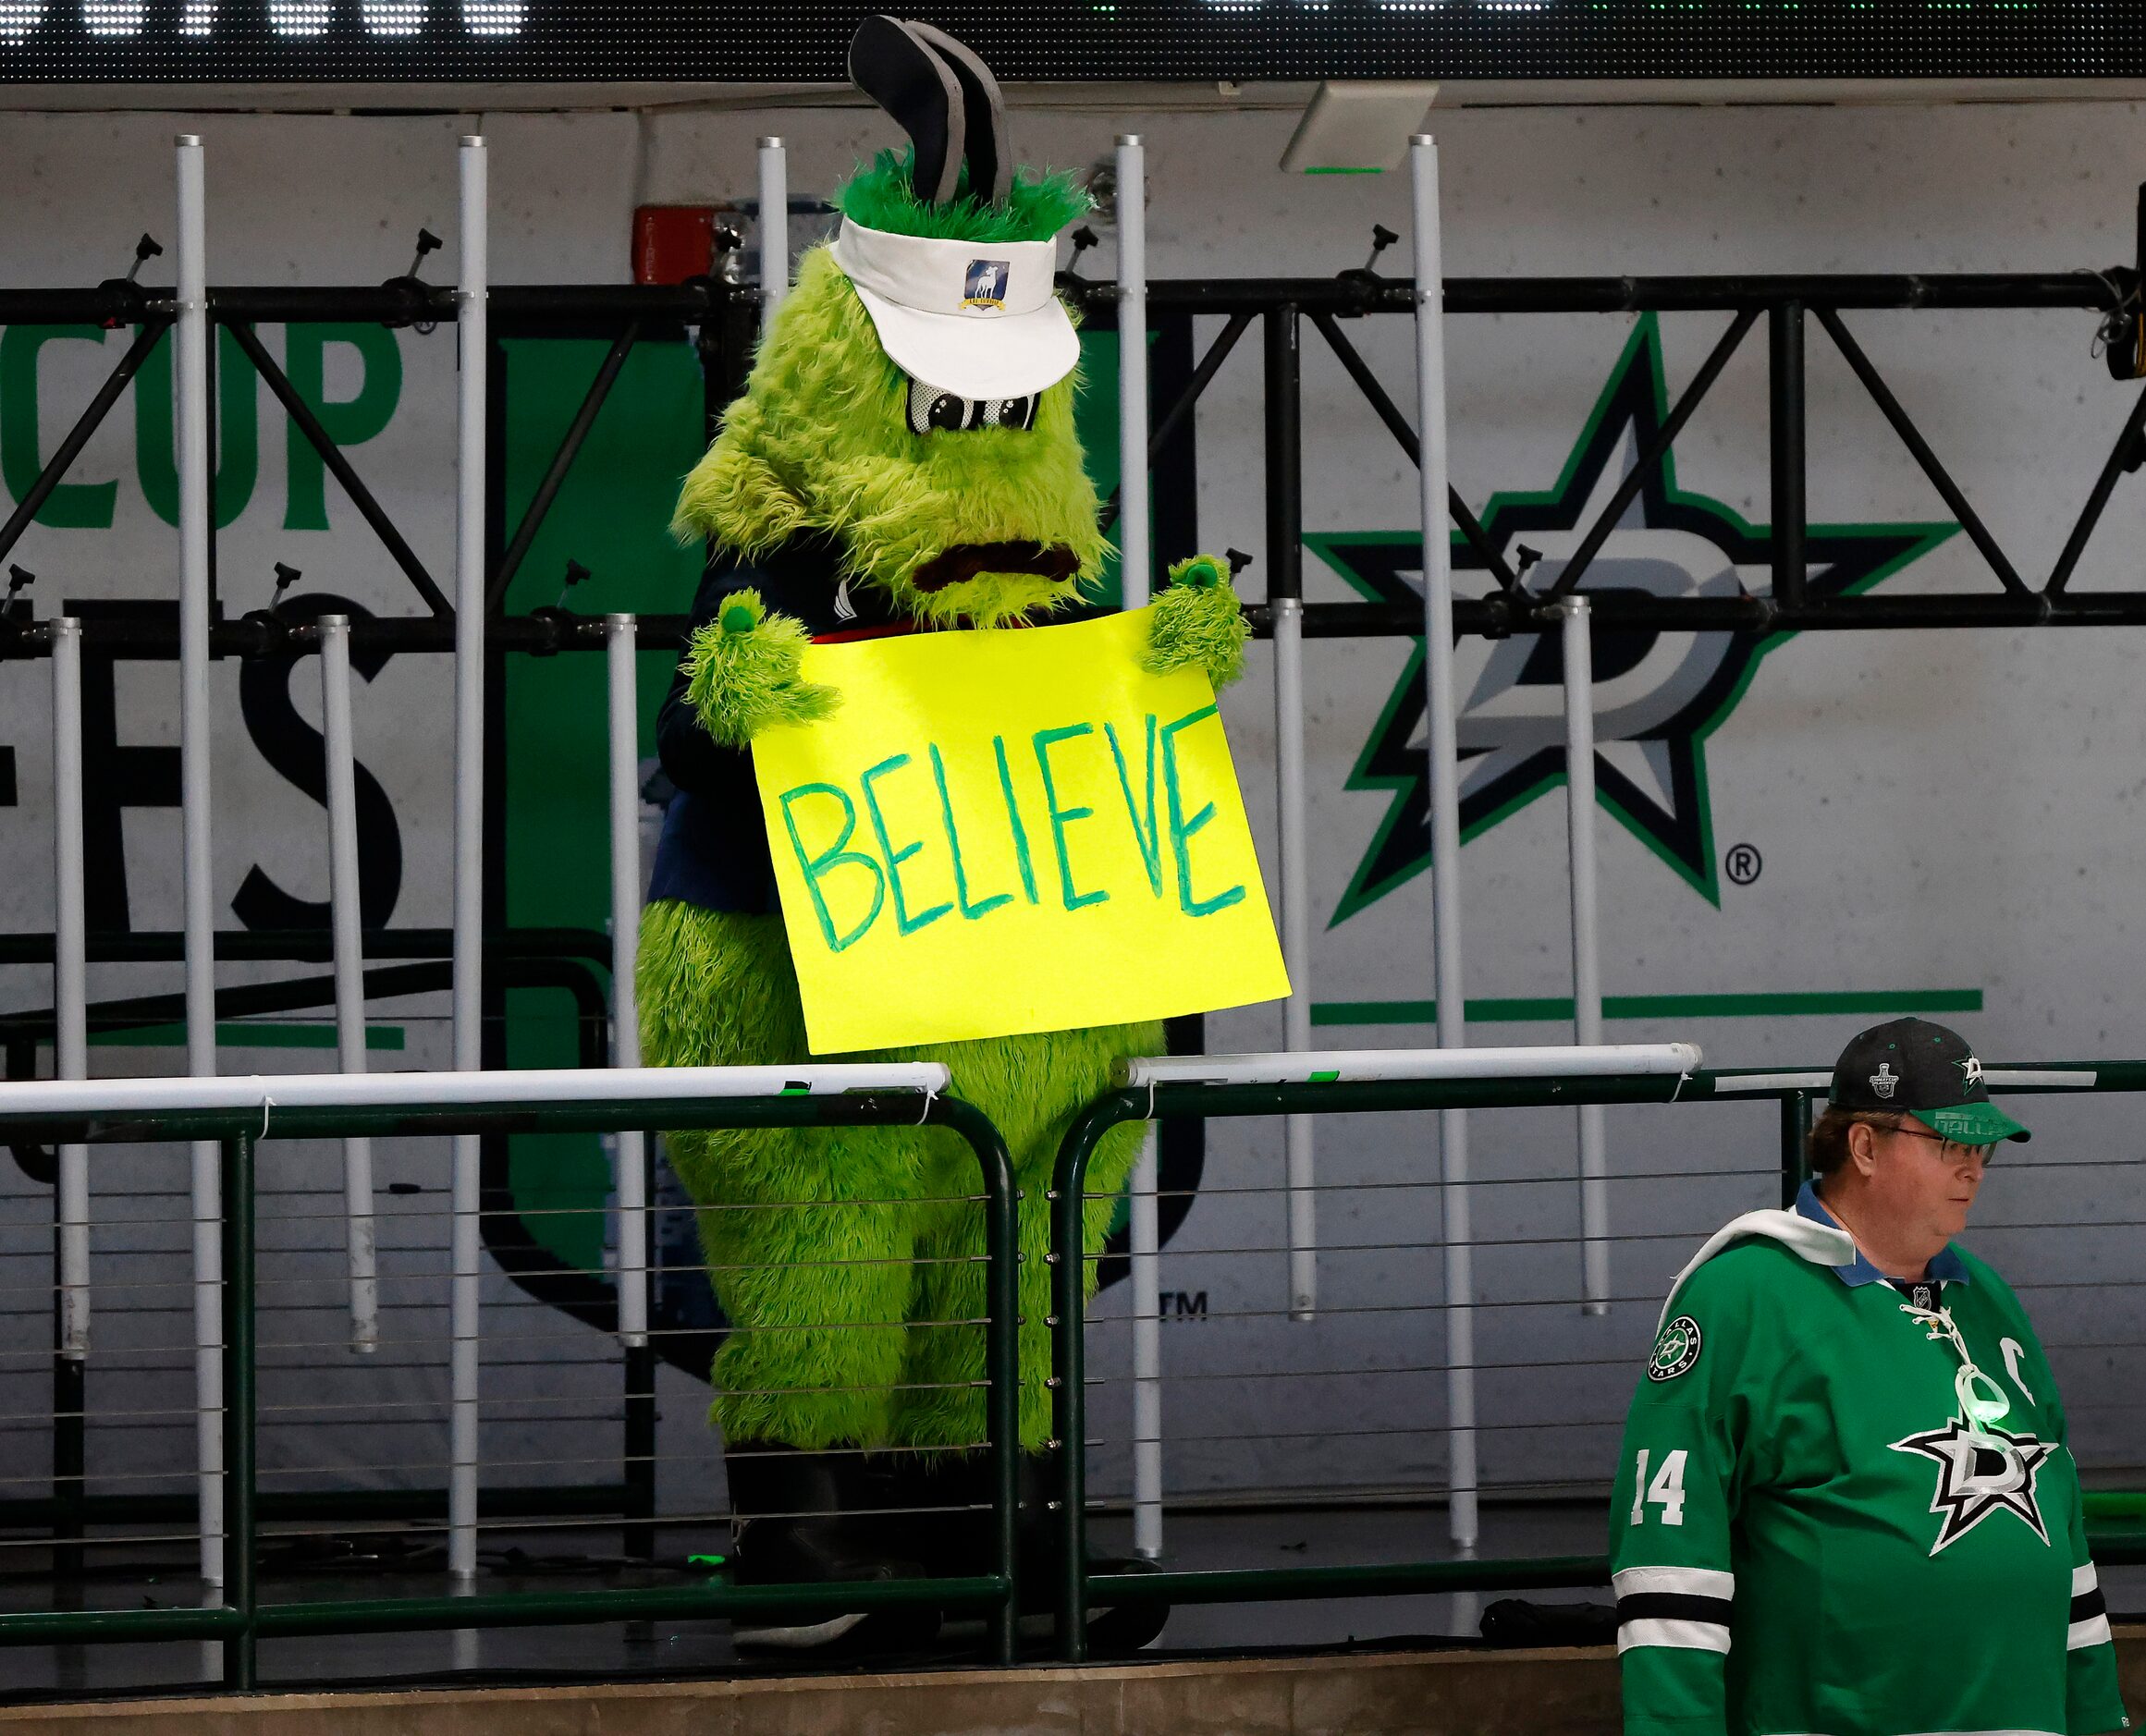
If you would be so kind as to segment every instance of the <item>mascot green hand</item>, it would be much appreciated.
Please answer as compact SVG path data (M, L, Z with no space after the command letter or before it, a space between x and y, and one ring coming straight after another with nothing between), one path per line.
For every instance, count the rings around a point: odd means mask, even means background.
M969 51L926 26L871 18L852 43L851 73L912 135L911 153L883 154L842 189L838 238L808 254L711 449L684 484L678 524L712 545L689 646L658 721L663 764L681 793L668 812L641 938L644 1053L657 1065L764 1064L808 1058L800 996L778 904L749 752L760 730L828 716L842 695L802 679L804 643L921 630L988 630L1040 621L1077 601L1108 551L1074 428L1075 331L1055 290L1056 236L1087 203L1070 178L1012 172L995 84ZM723 1432L743 1579L754 1583L986 1571L984 1500L984 1229L974 1161L963 1141L937 1128L801 1128L673 1133L670 1159L696 1202L703 1247L731 1330L715 1360L713 1419ZM1075 1112L1109 1087L1113 1062L1161 1047L1159 1024L1141 1023L905 1049L848 1058L938 1060L1007 1138L1020 1188L1024 1485L1046 1489L1050 1350L1046 1191L1059 1143ZM1152 609L1149 668L1203 667L1219 686L1240 673L1245 631L1226 567L1205 557L1179 565ZM1087 1248L1098 1253L1140 1143L1130 1125L1107 1136L1090 1167ZM1051 1533L1024 1498L1025 1547L1045 1550ZM938 1510L906 1527L860 1516L891 1510ZM819 1644L852 1618L793 1632L791 1644Z

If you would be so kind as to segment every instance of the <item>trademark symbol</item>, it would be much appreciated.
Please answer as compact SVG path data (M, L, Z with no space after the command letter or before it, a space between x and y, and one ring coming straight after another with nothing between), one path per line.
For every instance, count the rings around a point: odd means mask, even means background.
M1195 1319L1204 1321L1209 1317L1208 1293L1205 1290L1194 1292L1181 1290L1160 1292L1159 1314L1161 1319Z
M1730 849L1724 858L1725 872L1732 882L1740 886L1752 885L1760 877L1763 866L1762 857L1756 847L1747 843L1738 843Z

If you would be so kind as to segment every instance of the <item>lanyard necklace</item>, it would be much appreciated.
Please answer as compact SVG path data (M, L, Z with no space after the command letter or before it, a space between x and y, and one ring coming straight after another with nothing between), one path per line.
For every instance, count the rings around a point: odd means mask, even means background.
M1899 1303L1900 1311L1927 1328L1930 1340L1949 1339L1962 1362L1954 1377L1955 1391L1961 1407L1960 1414L1972 1437L1998 1450L2005 1444L1987 1432L2009 1413L2010 1401L1994 1379L1978 1367L1950 1311L1940 1302L1937 1308L1923 1309L1907 1301Z
M1989 1432L2010 1412L2010 1401L1995 1380L1978 1367L1949 1308L1942 1303L1942 1284L1936 1284L1937 1306L1925 1309L1907 1300L1899 1304L1900 1312L1925 1327L1931 1341L1949 1340L1961 1362L1954 1375L1954 1385L1962 1420L1973 1440L2000 1451L2005 1444ZM1834 1209L1835 1222L1846 1227Z

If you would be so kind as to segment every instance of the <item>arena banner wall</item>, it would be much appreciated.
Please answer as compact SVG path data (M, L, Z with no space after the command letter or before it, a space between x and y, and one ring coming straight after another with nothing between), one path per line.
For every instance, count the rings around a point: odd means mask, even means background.
M1613 1040L1698 1039L1717 1064L1820 1064L1859 1026L1910 1010L1957 1024L1993 1061L2146 1054L2136 864L2146 852L2146 738L2125 632L2092 630L1780 637L1600 633L1595 645L1606 1014ZM2125 105L1468 110L1440 116L1450 270L1474 275L2089 269L2129 256L2135 173L2107 143L2140 121ZM1442 1219L1435 1120L1428 1117L1320 1125L1320 1312L1289 1319L1280 1130L1258 1122L1212 1127L1201 1187L1163 1256L1166 1483L1183 1492L1433 1485L1444 1470ZM1665 1282L1711 1228L1777 1195L1776 1118L1761 1106L1615 1109L1610 1116L1613 1307L1582 1314L1574 1118L1551 1110L1477 1115L1472 1141L1483 1478L1519 1493L1601 1488ZM445 1478L446 1142L382 1143L384 1346L369 1360L346 1350L336 1150L273 1144L264 1459L276 1488ZM1315 1035L1338 1046L1429 1043L1434 1032L1418 642L1391 638L1306 648ZM1449 324L1453 479L1502 551L1547 583L1721 334L1723 315L1457 317ZM2085 314L1891 312L1849 323L2023 570L2047 570L2131 400L2102 369ZM1554 640L1463 642L1464 891L1470 1028L1485 1042L1570 1037L1561 672ZM497 281L619 281L633 199L717 202L750 193L757 134L785 133L793 190L824 189L882 137L855 111L492 119ZM2089 1477L2131 1466L2140 1317L2121 1180L2136 1111L2117 1100L2016 1105L2038 1138L1993 1168L1970 1240L2020 1289L2064 1380ZM451 238L431 266L451 281L454 119L211 116L183 122L208 141L213 281L374 283L402 269L420 225ZM1296 180L1276 170L1294 113L1100 115L1019 115L1024 155L1079 167L1127 126L1147 137L1156 276L1320 275L1361 264L1374 222L1405 228L1406 185L1394 176ZM667 533L670 501L702 439L699 367L682 343L638 349L509 597L511 608L684 610L699 568ZM192 1459L183 1151L99 1151L92 1410L123 1389L135 1425L91 1430L92 1477L115 1489L182 1488ZM285 612L411 613L407 582L230 349L218 363L218 598L228 616L269 605L279 562L300 572ZM218 923L260 928L325 922L327 873L313 666L227 661L214 669ZM602 661L572 655L501 664L499 909L514 923L604 926ZM1724 596L1768 583L1772 546L1763 343L1742 351L1609 538L1585 588ZM169 363L153 359L15 554L39 615L177 617ZM269 346L436 575L451 568L455 376L451 332L267 328ZM1837 357L1810 341L1810 574L1819 593L1995 589L1974 550ZM3 119L11 284L89 284L124 270L137 234L170 235L169 116L43 116ZM176 666L91 656L85 677L92 926L179 925ZM356 709L367 923L439 926L449 916L450 684L445 658L362 663ZM1306 335L1304 517L1309 595L1410 603L1421 580L1415 471L1341 371ZM505 1483L605 1476L618 1449L616 1360L601 1334L497 1273L487 1291L485 1455ZM43 664L0 670L0 921L50 928L50 705ZM1199 544L1253 555L1239 584L1257 597L1269 562L1257 355L1245 345L1196 417L1195 507ZM119 355L120 334L18 327L0 334L0 488L15 500ZM525 1232L561 1268L603 1276L609 1156L600 1140L514 1140L507 1185ZM518 519L603 356L594 339L509 345L502 425L502 512ZM43 1409L50 1192L0 1163L11 1284L32 1287L0 1331L0 1389L18 1420ZM1220 704L1272 894L1272 666L1262 648ZM703 1383L663 1372L663 1500L703 1507L717 1478ZM1097 1487L1129 1483L1123 1285L1098 1302ZM510 1065L572 1059L572 999L549 986L512 989L504 1008ZM227 1032L227 1070L318 1067L333 1055L325 1015ZM374 1008L375 1066L445 1065L445 996ZM2078 586L2132 586L2146 495L2127 477ZM1100 485L1115 483L1110 343L1090 337L1085 422ZM1399 402L1413 402L1408 324L1374 317L1350 333ZM1281 1019L1268 1006L1208 1018L1211 1048L1274 1047ZM176 1030L95 1050L100 1071L178 1068ZM176 969L97 966L95 998L176 989ZM49 1005L44 972L6 973L10 1008ZM642 656L644 732L669 660ZM1456 544L1461 589L1490 582ZM299 969L227 965L227 983Z

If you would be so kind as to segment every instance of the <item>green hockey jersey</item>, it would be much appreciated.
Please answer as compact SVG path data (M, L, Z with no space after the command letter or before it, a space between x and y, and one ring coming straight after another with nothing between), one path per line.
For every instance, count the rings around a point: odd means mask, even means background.
M2083 1532L2079 1478L2053 1374L2017 1297L1988 1265L1954 1247L1932 1264L1932 1283L1905 1294L1870 1265L1808 1191L1799 1211L1748 1213L1710 1241L1674 1288L1628 1417L1610 1520L1626 1736L1913 1736L1966 1732L2087 1736L2127 1728L2108 1622Z

